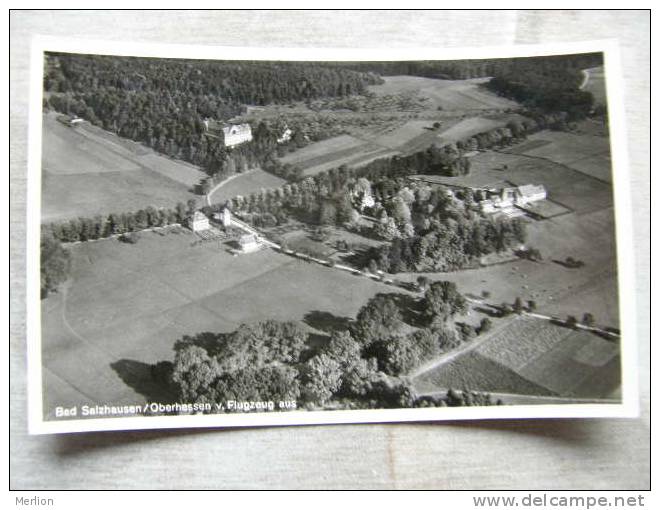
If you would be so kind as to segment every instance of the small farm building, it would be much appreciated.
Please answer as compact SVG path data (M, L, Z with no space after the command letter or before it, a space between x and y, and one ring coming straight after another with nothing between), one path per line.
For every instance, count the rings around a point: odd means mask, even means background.
M252 234L247 234L240 237L239 242L240 251L243 253L250 253L259 250L261 246L256 235Z
M200 211L195 211L192 215L187 218L187 224L190 229L195 232L204 230L208 230L210 227L208 218Z

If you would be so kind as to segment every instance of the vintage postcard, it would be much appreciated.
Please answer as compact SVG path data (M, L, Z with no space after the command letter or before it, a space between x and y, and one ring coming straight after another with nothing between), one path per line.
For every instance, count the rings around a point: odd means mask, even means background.
M505 48L370 50L239 48L117 43L39 37L32 47L28 221L28 297L29 429L34 434L99 430L508 418L636 416L637 411L636 344L629 185L619 50L613 41Z

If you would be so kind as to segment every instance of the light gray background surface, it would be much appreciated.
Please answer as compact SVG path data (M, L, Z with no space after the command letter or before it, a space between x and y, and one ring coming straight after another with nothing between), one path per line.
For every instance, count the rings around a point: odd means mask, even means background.
M268 488L419 488L460 489L483 488L641 489L650 487L649 417L650 263L650 16L648 12L567 11L421 12L263 12L14 12L10 14L10 287L10 399L10 487L15 489ZM34 34L128 41L184 43L232 46L345 47L456 47L575 41L618 37L622 48L634 226L641 403L640 419L487 421L468 423L394 424L290 427L231 430L157 431L95 433L31 437L26 434L25 253L25 221L29 42Z

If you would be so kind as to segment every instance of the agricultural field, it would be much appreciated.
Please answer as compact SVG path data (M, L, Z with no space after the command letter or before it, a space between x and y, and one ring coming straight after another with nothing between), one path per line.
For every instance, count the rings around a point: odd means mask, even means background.
M343 165L354 166L364 165L376 159L401 154L409 154L423 150L434 144L442 145L455 142L473 135L505 124L511 120L512 115L491 115L491 117L453 118L444 118L440 121L429 118L393 122L383 126L351 127L346 128L346 134L316 142L280 158L280 162L297 165L303 169L305 175L310 175ZM435 122L440 122L440 128L432 128Z
M452 143L466 139L478 133L488 131L497 127L504 126L509 120L500 121L482 117L470 117L459 122L450 128L440 132L437 136L437 142L441 145Z
M247 255L232 257L224 244L214 242L192 245L198 238L186 229L176 229L167 233L142 233L138 242L133 245L111 240L83 243L70 246L73 261L72 276L64 288L42 300L42 355L44 384L44 409L47 416L55 405L70 405L86 403L138 403L157 396L149 375L149 364L173 358L173 343L183 336L206 332L226 332L234 330L241 323L270 318L286 320L305 320L312 329L320 326L313 318L326 317L340 319L354 316L362 305L377 292L392 292L391 287L368 279L306 262L266 249Z
M364 129L354 128L349 131L357 138L368 141L374 144L399 153L408 154L422 150L438 142L440 136L437 134L443 130L448 129L459 121L455 119L447 119L441 122L441 126L440 130L433 129L433 120L421 119L423 120L410 120L394 123L391 127L368 129Z
M403 93L420 96L428 99L427 108L435 110L439 108L450 111L457 110L462 111L473 110L518 108L517 103L498 96L481 87L489 78L483 78L464 80L445 80L412 76L385 76L383 84L370 86L369 90L378 95L395 95Z
M54 113L43 115L42 168L42 220L46 222L114 212L134 211L151 205L157 207L171 207L195 197L191 188L204 174L192 165L172 160L154 153L150 149L122 139L89 125L80 125L73 128L58 122Z
M435 391L449 387L457 389L467 387L473 390L490 392L553 396L584 399L616 398L620 381L619 344L582 330L577 331L533 318L523 316L514 318L509 324L483 343L451 360L420 375L414 381L421 392Z
M596 136L555 131L546 131L529 136L527 141L508 150L506 152L533 158L545 159L571 168L592 177L608 183L612 182L611 162L609 142L609 138L602 136Z
M377 158L388 157L397 153L372 142L347 135L342 135L314 143L287 155L280 159L282 163L294 164L303 169L304 175L312 175L344 164L354 166L367 163Z
M258 192L262 189L277 188L285 184L285 180L272 174L259 169L254 169L244 173L235 175L231 177L220 186L215 189L209 198L212 204L224 203L228 200L238 195L247 196L254 192Z

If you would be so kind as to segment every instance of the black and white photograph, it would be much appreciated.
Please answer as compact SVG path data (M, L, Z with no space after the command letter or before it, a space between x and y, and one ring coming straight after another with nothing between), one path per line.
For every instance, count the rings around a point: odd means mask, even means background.
M8 117L9 245L8 425L9 506L46 508L227 506L272 507L433 505L450 508L651 508L651 316L651 197L656 195L650 179L650 10L586 9L421 9L362 8L340 2L328 9L276 9L250 5L146 9L118 2L114 9L9 9Z
M529 47L524 54L428 58L429 51L402 59L344 53L335 58L304 59L290 53L269 60L236 50L180 48L189 58L150 54L77 51L46 41L36 54L40 59L32 114L38 130L33 186L38 214L32 239L40 277L31 302L39 316L39 330L33 328L31 426L34 432L217 425L440 420L460 418L629 415L635 411L634 388L626 388L623 352L632 344L622 325L621 295L629 291L617 236L627 232L625 196L615 202L615 190L626 190L626 165L613 166L612 93L618 78L612 45L593 44L591 49Z

